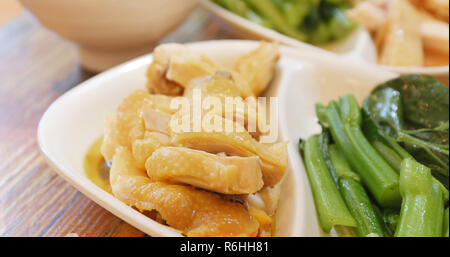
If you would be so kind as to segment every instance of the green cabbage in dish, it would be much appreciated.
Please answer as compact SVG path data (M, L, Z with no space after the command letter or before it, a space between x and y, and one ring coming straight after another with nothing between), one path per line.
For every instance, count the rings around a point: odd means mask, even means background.
M349 34L357 25L345 16L345 12L351 5L348 0L212 0L213 2L251 21L272 29L295 39L317 45L328 43L342 38Z

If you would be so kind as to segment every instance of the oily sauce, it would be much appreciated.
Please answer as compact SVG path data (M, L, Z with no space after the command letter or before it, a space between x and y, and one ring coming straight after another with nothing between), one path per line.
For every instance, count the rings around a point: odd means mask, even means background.
M101 188L109 193L112 193L111 187L109 179L109 171L110 169L104 159L100 151L101 146L103 141L103 137L98 138L89 148L84 158L84 170L87 177L95 184Z

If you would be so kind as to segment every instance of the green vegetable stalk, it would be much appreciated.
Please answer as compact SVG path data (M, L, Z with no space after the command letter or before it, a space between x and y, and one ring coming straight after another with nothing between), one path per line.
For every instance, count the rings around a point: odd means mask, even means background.
M363 183L369 190L379 204L384 207L396 207L400 206L401 198L398 185L399 181L398 175L391 167L378 153L367 140L361 130L361 112L356 100L353 96L348 95L340 98L339 106L335 101L330 102L329 106L325 107L320 104L316 106L317 115L321 123L329 126L332 136L338 147L342 151L352 167L360 176Z
M348 210L344 201L341 196L323 157L320 146L319 139L319 135L311 136L308 140L301 142L301 149L302 149L307 172L314 198L315 204L318 214L320 223L322 228L325 232L329 233L332 227L336 225L340 225L352 227L356 227L356 222Z
M392 237L395 233L396 228L398 223L399 217L400 216L399 211L391 209L385 209L383 213L383 221L385 225L389 231L390 236Z
M360 182L357 174L352 171L347 161L341 152L337 148L336 146L329 146L329 155L334 169L339 179L338 183L340 192L344 199L350 212L355 219L357 224L356 230L360 236L384 236L383 228L378 218L367 194L364 188Z
M396 237L441 237L443 232L444 210L444 205L448 198L448 192L432 177L430 169L412 159L404 159L401 164L400 179L400 191L403 198L400 217L395 234Z
M445 237L449 237L449 208L447 207L445 211L444 220L443 236Z
M394 170L399 171L400 169L401 163L403 159L393 150L386 145L379 141L373 141L372 144L373 146L377 151L389 164Z

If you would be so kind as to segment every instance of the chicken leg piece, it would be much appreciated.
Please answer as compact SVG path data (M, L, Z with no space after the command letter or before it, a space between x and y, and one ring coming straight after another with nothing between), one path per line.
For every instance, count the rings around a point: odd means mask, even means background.
M256 236L259 228L259 223L251 217L245 206L241 204L227 201L217 194L196 189L190 186L178 185L173 185L161 182L152 182L148 177L144 170L139 169L134 163L136 163L130 151L123 147L119 147L114 156L110 173L110 180L113 194L121 201L142 211L158 211L167 224L176 229L181 230L184 235L191 236Z
M286 143L270 144L263 144L254 139L244 127L238 123L228 120L218 115L214 118L223 122L220 124L232 123L234 129L227 133L225 129L220 132L195 132L177 131L171 127L171 133L173 145L186 147L211 153L225 153L232 156L239 156L243 157L258 156L262 162L261 166L263 174L263 179L266 186L275 186L284 176L288 161L287 152L287 147Z
M186 184L211 191L224 194L249 194L254 193L260 190L264 184L261 171L259 157L222 157L201 151L180 147L161 147L154 152L146 162L147 173L151 180L172 183L179 183Z
M280 57L280 53L279 49L278 44L270 44L263 42L260 47L253 51L247 54L242 56L237 62L235 66L235 70L240 73L243 78L247 81L255 96L257 96L265 90L271 81L274 76L276 65Z

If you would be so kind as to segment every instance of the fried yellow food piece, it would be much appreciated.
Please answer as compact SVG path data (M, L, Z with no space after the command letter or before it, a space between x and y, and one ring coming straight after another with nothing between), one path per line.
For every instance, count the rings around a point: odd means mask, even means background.
M147 71L147 76L148 80L147 87L150 93L170 95L173 96L182 95L184 88L188 85L191 80L204 75L213 74L215 67L214 63L207 57L205 55L193 53L188 47L178 44L165 44L155 48L153 55L153 60Z
M406 0L393 0L390 12L389 28L384 42L384 46L381 50L380 63L385 65L423 67L424 63L423 46L421 36L421 21L420 16L416 9Z
M262 161L261 166L263 174L263 179L266 186L273 186L279 182L284 176L288 161L287 152L287 143L270 144L262 144L255 140L243 126L235 122L227 120L215 114L217 120L221 120L222 124L231 124L235 128L230 131L222 130L222 132L191 132L181 131L171 128L172 144L204 151L211 153L225 153L232 156L239 156L243 157L258 156Z
M247 194L254 193L261 189L264 183L262 177L259 158L255 157L222 157L201 151L180 147L163 147L156 150L147 161L145 165L148 175L152 180L180 184L188 184L200 188L219 193L228 194Z
M173 185L161 182L151 182L144 170L139 169L135 164L135 161L130 151L122 147L117 149L112 164L110 176L111 185L114 196L125 203L142 211L148 211L157 210L166 223L176 229L181 230L184 235L191 236L256 236L258 232L259 224L250 216L248 211L244 205L237 203L227 201L217 194L205 191L199 190L189 186L179 185Z
M273 78L276 66L277 63L280 57L280 53L279 49L278 44L270 44L263 42L260 47L253 51L247 54L242 56L237 62L235 66L235 70L247 81L254 95L258 95L265 90Z

